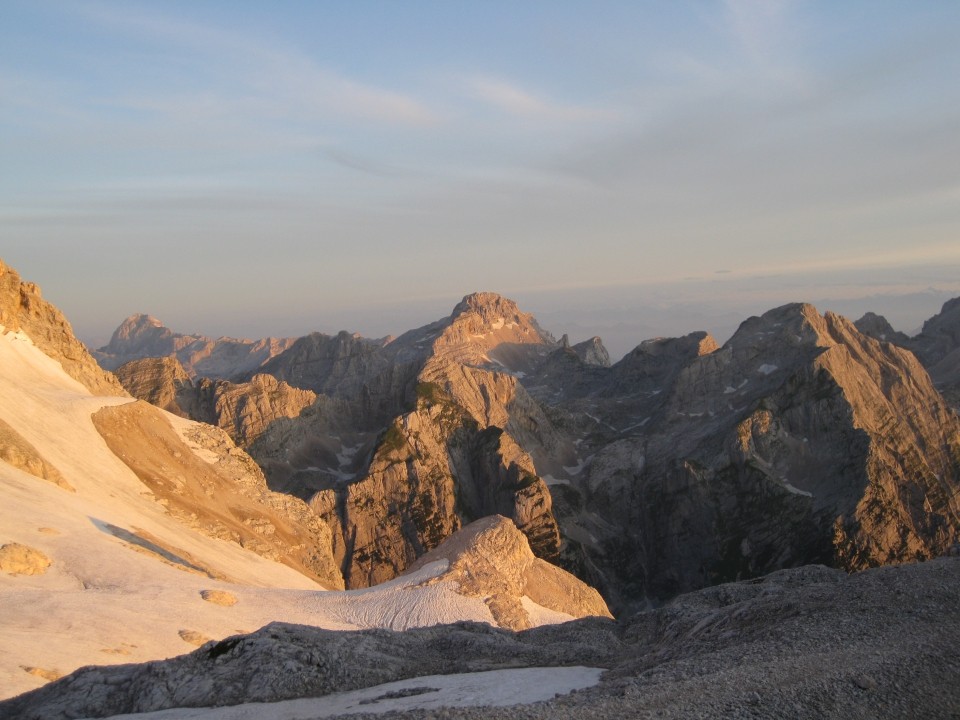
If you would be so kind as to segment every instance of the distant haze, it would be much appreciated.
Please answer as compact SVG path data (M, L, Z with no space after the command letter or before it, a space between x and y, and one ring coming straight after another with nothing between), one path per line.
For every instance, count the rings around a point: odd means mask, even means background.
M64 310L83 339L98 345L132 312L148 312L179 331L238 336L289 335L351 328L369 336L394 334L445 315L468 291L492 290L512 297L556 334L602 335L616 357L647 336L709 329L721 342L744 316L799 299L855 316L871 308L909 332L960 289L960 42L960 4L746 0L675 2L305 3L6 0L0 32L0 256Z

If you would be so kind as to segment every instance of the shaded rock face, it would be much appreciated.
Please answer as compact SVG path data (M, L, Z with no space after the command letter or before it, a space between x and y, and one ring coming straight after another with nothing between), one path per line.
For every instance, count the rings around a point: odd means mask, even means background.
M955 298L945 303L940 313L925 322L921 332L906 346L916 354L928 370L935 384L952 406L960 411L960 298Z
M925 322L920 334L913 338L912 348L915 352L927 366L933 366L937 364L960 347L960 297L948 301L943 305L941 312Z
M35 284L22 281L17 273L0 260L0 325L10 332L22 331L47 355L60 362L66 373L89 389L92 393L104 395L126 395L125 391L113 375L103 371L81 342L75 338L70 325L60 311L42 298L40 290Z
M185 335L173 332L154 317L143 314L136 314L129 317L117 328L108 344L92 353L100 365L107 370L114 370L131 361L146 358L175 357L189 377L240 378L247 376L271 358L289 348L294 342L289 338L269 338L254 340L226 338L212 339L199 335Z
M909 336L901 332L895 330L885 318L872 312L867 312L858 320L854 324L861 333L882 342L891 342L901 346L906 347L910 340Z
M584 439L580 452L594 454L571 487L578 491L560 521L568 537L579 539L585 557L583 573L617 602L646 596L660 598L700 586L809 562L825 562L849 569L937 556L960 527L957 490L960 470L960 426L911 354L860 334L851 322L832 314L821 316L810 305L789 305L745 322L725 346L703 355L687 340L687 360L677 373L674 363L661 364L659 353L634 352L610 371L630 380L622 392L630 399L611 414L602 381L595 392L566 405L574 411L588 408L609 423ZM624 418L624 405L634 414Z
M193 388L189 376L175 357L166 357L152 357L133 360L117 368L114 373L122 385L132 396L150 403L167 411L182 417L189 417L190 413L179 404L178 398L185 388Z

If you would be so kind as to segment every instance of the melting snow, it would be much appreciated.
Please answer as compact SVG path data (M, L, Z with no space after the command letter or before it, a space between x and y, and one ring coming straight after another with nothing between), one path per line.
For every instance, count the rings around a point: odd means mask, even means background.
M585 459L578 459L577 465L571 466L564 466L563 468L567 473L572 475L576 475L580 474L586 465L592 458L592 456Z
M493 330L499 330L503 328L505 324L505 320L503 318L499 318L493 322L491 326Z
M758 368L758 372L765 375L769 375L778 369L778 366L770 364L763 364Z
M341 452L336 455L341 468L350 464L359 450L363 446L360 444L351 447L341 446Z
M797 488L788 482L786 478L782 478L783 485L790 493L802 496L809 497L813 497L812 493Z
M731 394L736 392L736 388L733 387L728 385L724 390L724 394Z

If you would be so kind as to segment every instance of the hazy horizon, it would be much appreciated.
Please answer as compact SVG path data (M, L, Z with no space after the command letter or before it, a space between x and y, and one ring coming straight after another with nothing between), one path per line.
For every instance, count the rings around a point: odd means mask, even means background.
M599 334L617 356L648 336L708 330L722 341L744 317L796 300L854 315L874 309L908 332L960 291L960 83L960 4L743 0L681 2L291 3L74 0L7 0L0 29L0 256L62 308L83 340L104 343L124 316L145 311L179 332L256 337L349 329L374 337L401 332L445 316L464 293L489 289L515 299L550 331L579 340Z

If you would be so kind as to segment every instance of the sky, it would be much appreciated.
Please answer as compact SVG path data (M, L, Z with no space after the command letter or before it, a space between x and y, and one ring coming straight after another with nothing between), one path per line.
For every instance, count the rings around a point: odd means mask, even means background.
M743 318L789 301L807 301L856 316L869 309L886 313L897 328L912 332L960 288L960 3L944 0L838 2L806 0L642 1L328 2L3 0L0 4L0 256L60 307L86 342L101 345L125 316L146 311L180 332L254 337L346 329L376 338L442 318L466 293L487 289L512 297L557 335L569 332L574 342L599 333L616 356L648 337L708 329L723 341Z

